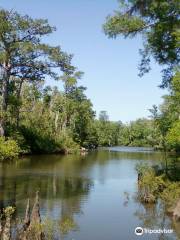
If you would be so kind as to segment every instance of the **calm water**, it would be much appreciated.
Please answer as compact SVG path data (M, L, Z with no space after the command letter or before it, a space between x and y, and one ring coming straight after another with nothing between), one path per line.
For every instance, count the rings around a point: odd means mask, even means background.
M156 164L160 162L163 157L160 153L154 152L150 149L142 148L135 148L113 147L115 148L102 149L98 151L92 152L85 156L76 156L72 155L68 156L50 155L32 156L13 163L0 165L0 208L10 205L15 205L17 208L17 217L24 216L25 205L28 197L32 203L36 190L40 190L40 198L41 214L43 218L50 218L54 220L53 225L56 230L54 239L60 239L59 232L60 226L66 226L62 224L68 223L69 228L64 230L61 234L61 239L72 240L110 240L153 239L178 239L177 234L165 234L164 236L160 234L145 234L142 236L135 236L134 229L138 226L154 229L161 228L172 228L171 221L163 212L160 204L150 207L141 205L136 199L137 185L136 187L137 174L134 168L138 162L147 162L150 164ZM178 231L178 225L175 230Z

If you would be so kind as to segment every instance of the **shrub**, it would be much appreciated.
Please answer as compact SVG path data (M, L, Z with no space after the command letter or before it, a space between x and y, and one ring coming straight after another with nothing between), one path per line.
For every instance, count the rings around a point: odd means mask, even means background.
M61 135L57 137L56 142L56 143L58 147L57 148L57 152L59 148L59 151L61 151L65 153L75 153L79 152L79 148L80 149L78 144L74 142L71 136L69 135L71 134L64 133L62 134Z
M161 175L157 176L155 171L153 168L146 165L140 165L136 166L136 169L140 175L140 178L138 183L139 189L139 197L141 201L147 203L151 203L156 202L157 198L158 199L160 192L162 192L166 187L167 182L166 184L165 176L163 175Z
M6 140L4 137L0 137L0 160L10 160L15 158L18 157L19 153L20 153L20 149L16 141L11 139Z
M164 174L158 175L158 171L156 171L154 167L151 167L147 165L138 164L136 167L137 172L141 175L140 176L138 183L138 196L140 201L144 203L154 203L159 199L163 202L165 206L168 213L173 213L174 209L177 204L177 203L180 198L180 182L173 182L168 179Z
M166 184L163 178L163 174L162 176L155 176L155 173L152 169L150 172L149 170L146 174L145 173L140 181L140 182L139 186L141 190L141 200L143 200L145 202L155 202L158 197L159 197L159 193L165 188Z
M56 146L55 140L48 134L43 131L37 131L37 129L30 128L24 127L26 126L21 126L21 132L25 140L24 140L26 148L30 150L28 151L31 153L51 153L55 152Z
M169 182L169 184L168 184L166 189L160 194L161 198L166 204L166 206L170 208L175 206L175 205L180 198L180 182Z
M73 153L79 151L79 145L74 142L72 138L70 133L68 131L64 132L63 132L57 136L55 136L47 132L36 130L38 129L28 128L23 126L22 128L21 126L21 132L24 137L25 141L24 141L25 146L29 146L29 152L34 153Z

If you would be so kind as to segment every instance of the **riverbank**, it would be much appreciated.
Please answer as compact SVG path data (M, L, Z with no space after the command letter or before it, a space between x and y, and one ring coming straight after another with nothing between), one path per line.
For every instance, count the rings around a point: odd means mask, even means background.
M22 156L32 155L37 154L60 154L64 155L69 154L75 154L73 153L81 154L83 155L92 150L100 148L114 147L116 146L91 145L86 148L76 143L70 138L64 138L60 140L62 141L56 142L52 141L54 142L48 141L52 143L48 146L48 142L41 144L43 143L36 140L38 139L32 139L24 141L18 141L14 140L11 138L0 137L0 161L12 160ZM150 147L152 150L164 152L162 148L154 148L146 145L144 146L134 146L128 145L126 146L121 146L124 147L129 148L131 149L140 147L145 149L146 148L147 148L149 152ZM169 151L171 152L166 152L166 154L173 154L178 156L178 153L174 151Z
M160 199L163 204L164 204L166 212L172 216L173 220L178 221L180 221L180 174L177 176L169 175L173 173L171 172L170 174L169 169L161 169L157 166L153 166L151 167L147 165L148 164L144 165L139 164L136 169L137 169L138 175L138 197L141 202L145 204L156 204ZM177 166L180 171L180 163L179 161L179 166Z

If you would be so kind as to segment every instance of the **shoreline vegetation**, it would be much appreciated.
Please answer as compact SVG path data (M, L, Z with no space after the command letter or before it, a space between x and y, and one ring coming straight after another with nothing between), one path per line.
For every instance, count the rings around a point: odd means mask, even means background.
M159 168L159 166L153 166L151 167L146 164L144 165L140 164L136 166L136 168L138 175L138 182L137 180L138 188L137 199L143 204L155 204L160 200L164 206L164 207L166 214L170 216L174 222L180 222L180 175L176 176L172 175L172 172L169 172L168 169Z

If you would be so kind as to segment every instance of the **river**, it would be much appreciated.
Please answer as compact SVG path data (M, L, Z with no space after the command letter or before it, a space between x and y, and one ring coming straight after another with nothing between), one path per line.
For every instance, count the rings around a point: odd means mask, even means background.
M140 162L147 162L150 164L159 164L163 159L163 155L159 152L155 152L148 148L110 147L91 152L84 156L70 155L65 156L57 155L40 155L28 156L18 161L6 164L0 164L0 208L10 205L16 206L16 217L23 217L27 200L29 197L32 205L36 190L40 191L40 198L41 216L56 230L54 234L54 239L60 239L61 233L61 239L70 240L118 240L145 239L149 240L164 239L178 239L177 233L173 230L173 233L161 234L144 234L141 236L136 236L134 232L136 227L155 229L172 229L172 223L168 216L164 214L163 209L159 203L154 206L145 206L139 203L136 197L137 187L137 174L135 168L136 164Z

